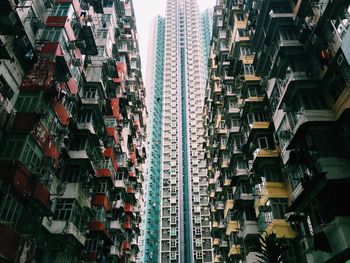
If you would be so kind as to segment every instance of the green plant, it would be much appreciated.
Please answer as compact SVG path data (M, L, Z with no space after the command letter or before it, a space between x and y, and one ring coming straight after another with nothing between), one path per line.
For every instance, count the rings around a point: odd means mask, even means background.
M260 236L260 243L259 254L257 254L258 259L259 257L258 263L279 263L284 262L283 257L285 250L286 252L286 248L283 244L285 238L277 238L275 233L271 233L269 236L266 232L264 234Z

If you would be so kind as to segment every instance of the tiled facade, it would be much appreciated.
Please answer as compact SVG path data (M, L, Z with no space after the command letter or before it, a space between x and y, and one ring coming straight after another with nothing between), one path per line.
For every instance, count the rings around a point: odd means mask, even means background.
M135 19L132 1L112 1L44 0L24 1L6 0L1 2L0 15L0 107L0 262L133 262L137 260L141 218L139 208L142 197L143 164L146 156L145 144L145 121L144 90L141 73Z
M349 185L349 108L350 104L349 89L349 14L349 1L279 1L265 0L257 1L241 0L222 1L218 0L214 10L214 27L209 63L210 79L206 95L206 106L204 110L204 122L206 126L206 150L212 221L212 233L215 262L256 262L260 236L275 233L278 238L284 238L284 246L288 249L283 255L285 262L345 262L350 256L349 234L350 211L346 203L346 190Z

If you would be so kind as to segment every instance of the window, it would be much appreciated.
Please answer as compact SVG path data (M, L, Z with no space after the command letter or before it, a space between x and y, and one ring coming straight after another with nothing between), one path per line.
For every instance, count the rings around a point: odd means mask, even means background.
M199 228L195 228L195 233L196 235L200 235L201 233L201 229Z
M97 243L98 243L96 239L91 239L87 241L87 246L86 244L87 251L92 252L96 252L98 247Z
M171 231L170 235L172 236L176 236L177 234L177 227L171 227Z
M241 46L240 48L240 52L241 56L247 56L252 54L250 47Z
M9 225L15 229L19 228L20 221L21 216L22 218L23 208L21 204L21 203L8 193L0 193L0 221Z
M108 189L108 181L104 180L99 180L99 182L97 192L100 193L106 193Z
M62 28L58 27L46 27L43 33L42 37L43 41L52 42L59 42L60 39L62 35Z
M92 111L84 111L86 112L81 113L78 119L78 122L81 123L88 123L92 121L93 115Z
M237 14L236 17L237 17L237 21L244 21L244 15L242 14Z
M298 38L297 33L294 27L285 27L279 31L281 41L282 40L297 40Z
M111 0L104 0L103 3L103 7L105 8L109 8L113 7L113 2L115 1Z
M85 88L83 93L83 97L86 98L93 98L98 99L97 91L96 88Z
M256 218L255 209L253 207L247 206L249 207L246 207L244 212L245 220L254 220L255 222Z
M70 5L71 4L62 3L55 5L55 6L51 14L49 15L54 16L67 16L68 14L68 12Z
M260 112L254 112L247 114L247 116L249 124L253 124L255 122L267 122L269 119L266 113L267 112L258 111Z
M68 181L66 182L72 183L86 181L87 179L88 174L86 169L82 167L78 166L66 166L63 175L63 181Z
M202 259L203 257L202 251L195 251L196 257L198 259Z
M280 169L273 167L262 167L262 169L260 169L259 174L260 177L265 177L266 181L269 182L277 182L282 180L281 176L281 172Z
M238 29L239 38L240 37L244 37L249 36L248 31L244 29Z
M72 143L70 147L70 150L74 151L78 151L85 150L87 148L88 140L85 138L76 138Z
M73 208L74 200L75 199L58 199L56 205L55 209L54 220L62 220L60 221L70 220L71 218Z
M258 142L260 150L261 149L268 149L269 147L267 137L260 137L259 139L258 137Z
M271 207L271 212L269 212L265 213L265 221L267 224L272 222L273 219L284 219L286 214L288 210L288 199L280 198L273 198L275 199L270 199L266 204L266 205Z
M41 100L41 96L29 94L23 94L19 96L16 102L15 106L18 112L33 112L38 110L39 104Z
M105 55L104 50L105 52L105 46L97 46L98 54L98 56L104 56Z
M194 220L196 224L200 224L201 223L201 219L199 215L195 215Z
M255 70L253 65L249 64L244 64L244 74L247 75L253 75L255 74Z
M195 239L195 246L197 247L201 247L202 243L201 245L201 239Z
M11 88L7 83L3 76L1 74L0 76L0 94L1 94L5 97L10 100L10 98L11 100L14 94L14 92Z
M320 93L318 89L307 89L299 92L299 95L297 100L295 100L296 105L297 109L299 109L303 108L307 110L315 110L326 109L330 107L328 107L322 92L321 91Z

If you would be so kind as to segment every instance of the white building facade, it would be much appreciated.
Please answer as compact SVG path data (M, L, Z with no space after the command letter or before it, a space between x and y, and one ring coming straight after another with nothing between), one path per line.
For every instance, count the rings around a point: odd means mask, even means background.
M203 146L203 134L202 111L204 103L205 77L203 46L200 25L200 15L196 0L168 0L166 10L164 63L162 151L161 180L160 240L159 262L212 262L212 247L210 235L210 215L208 205L206 169Z

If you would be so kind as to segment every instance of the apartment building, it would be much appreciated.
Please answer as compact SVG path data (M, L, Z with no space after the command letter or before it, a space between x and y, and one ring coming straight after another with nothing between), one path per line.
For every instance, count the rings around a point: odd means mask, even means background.
M136 262L139 250L138 243L141 219L139 207L142 199L143 164L146 156L145 143L145 121L144 90L141 73L135 17L131 0L119 1L38 0L28 1L6 0L1 2L0 15L0 106L0 262Z
M153 31L155 32L151 45L152 58L148 76L151 80L150 84L151 92L151 124L149 152L155 154L150 158L156 162L150 164L148 172L148 186L145 235L144 246L144 262L212 262L212 250L207 191L206 166L204 157L203 142L202 110L204 103L204 96L206 76L205 61L207 55L205 42L209 41L208 35L203 35L202 26L207 27L210 22L208 11L201 19L196 1L184 0L167 0L165 18L158 18ZM156 164L160 160L160 167Z
M344 204L346 188L349 183L349 134L348 110L349 104L349 1L271 1L267 0L257 1L218 1L215 5L213 37L209 62L210 80L206 93L206 106L203 113L206 139L206 151L212 221L212 232L215 262L256 262L260 246L259 237L275 233L277 238L282 239L286 250L282 255L285 262L344 262L350 258L349 235L349 209Z
M161 187L160 183L161 173L162 130L163 102L163 95L164 53L165 20L162 16L158 16L153 19L152 24L151 37L149 43L148 66L147 79L146 84L148 89L147 93L150 97L147 108L149 109L148 121L149 125L148 127L147 150L149 154L147 161L147 170L145 178L145 185L144 190L145 194L144 217L144 221L142 239L143 239L141 257L144 262L157 262L159 253L160 227L160 193Z

